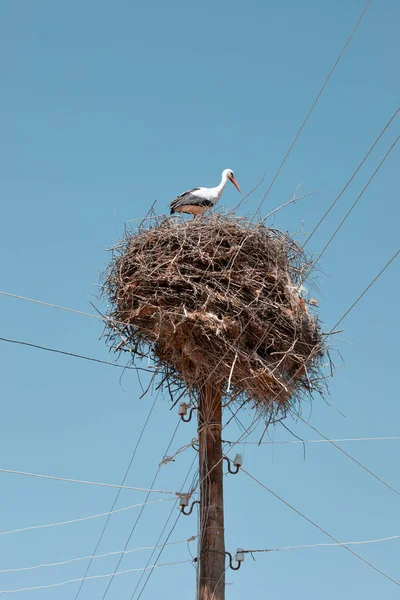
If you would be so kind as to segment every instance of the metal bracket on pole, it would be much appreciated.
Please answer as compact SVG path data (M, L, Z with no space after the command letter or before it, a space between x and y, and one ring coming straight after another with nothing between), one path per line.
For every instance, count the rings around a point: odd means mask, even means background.
M197 407L192 407L190 410L188 418L184 418L187 414L188 405L184 402L179 405L178 414L183 422L188 422L191 420L192 416L194 410L197 410Z
M189 516L192 512L195 504L199 504L201 503L197 500L191 503L190 508L188 511L185 511L185 507L183 506L181 506L181 513L185 515L185 516Z
M231 554L227 551L225 553L229 558L229 567L233 570L239 570L241 566L241 563L244 562L244 553L242 549L237 549L236 555L235 556L236 566L233 565L233 558Z
M236 474L239 472L241 465L242 467L243 460L241 454L236 454L235 458L233 461L233 465L235 466L235 470L231 470L231 460L226 456L222 457L224 458L222 459L226 461L228 466L228 470L230 474Z
M192 502L189 510L187 511L184 509L188 506L190 497L191 497L191 494L179 494L180 505L180 509L181 513L187 516L189 516L192 512L195 504L199 504L198 500Z

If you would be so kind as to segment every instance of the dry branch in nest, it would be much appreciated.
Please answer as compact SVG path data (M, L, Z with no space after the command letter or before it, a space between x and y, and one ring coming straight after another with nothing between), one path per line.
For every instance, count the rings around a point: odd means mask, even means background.
M178 219L153 216L125 235L121 243L113 249L113 258L105 276L103 289L110 306L106 327L109 346L117 351L129 351L133 356L150 358L169 390L186 390L192 397L196 397L200 387L209 380L222 389L227 402L237 400L251 402L272 420L286 413L288 408L306 392L321 391L320 369L326 350L317 317L313 315L307 299L300 294L302 273L310 266L303 252L291 237L277 230L232 215L224 216L213 213L206 217L187 221Z

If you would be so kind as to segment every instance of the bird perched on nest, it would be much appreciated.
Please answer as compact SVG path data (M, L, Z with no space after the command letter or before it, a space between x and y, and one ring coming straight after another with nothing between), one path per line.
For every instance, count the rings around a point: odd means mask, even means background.
M220 183L217 187L208 188L204 187L194 188L183 193L172 201L170 205L172 215L176 212L192 214L195 218L198 214L203 214L206 210L215 206L221 197L228 180L232 182L241 194L241 190L237 182L231 169L225 169L222 173L222 178Z

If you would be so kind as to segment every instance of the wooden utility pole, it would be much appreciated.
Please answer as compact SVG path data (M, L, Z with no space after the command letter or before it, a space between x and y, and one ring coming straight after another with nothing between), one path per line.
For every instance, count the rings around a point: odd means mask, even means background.
M205 382L200 391L198 419L200 493L200 552L199 595L198 600L225 600L225 551L224 528L222 446L221 438L222 420L222 397L221 390L215 387L209 382Z

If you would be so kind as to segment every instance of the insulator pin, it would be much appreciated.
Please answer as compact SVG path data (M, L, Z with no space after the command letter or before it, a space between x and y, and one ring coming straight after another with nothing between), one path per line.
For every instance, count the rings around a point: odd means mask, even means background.
M178 415L181 416L181 417L186 415L187 413L187 404L184 402L180 404L178 410Z
M239 468L241 467L243 463L243 459L241 454L237 453L235 457L233 462L234 466Z

